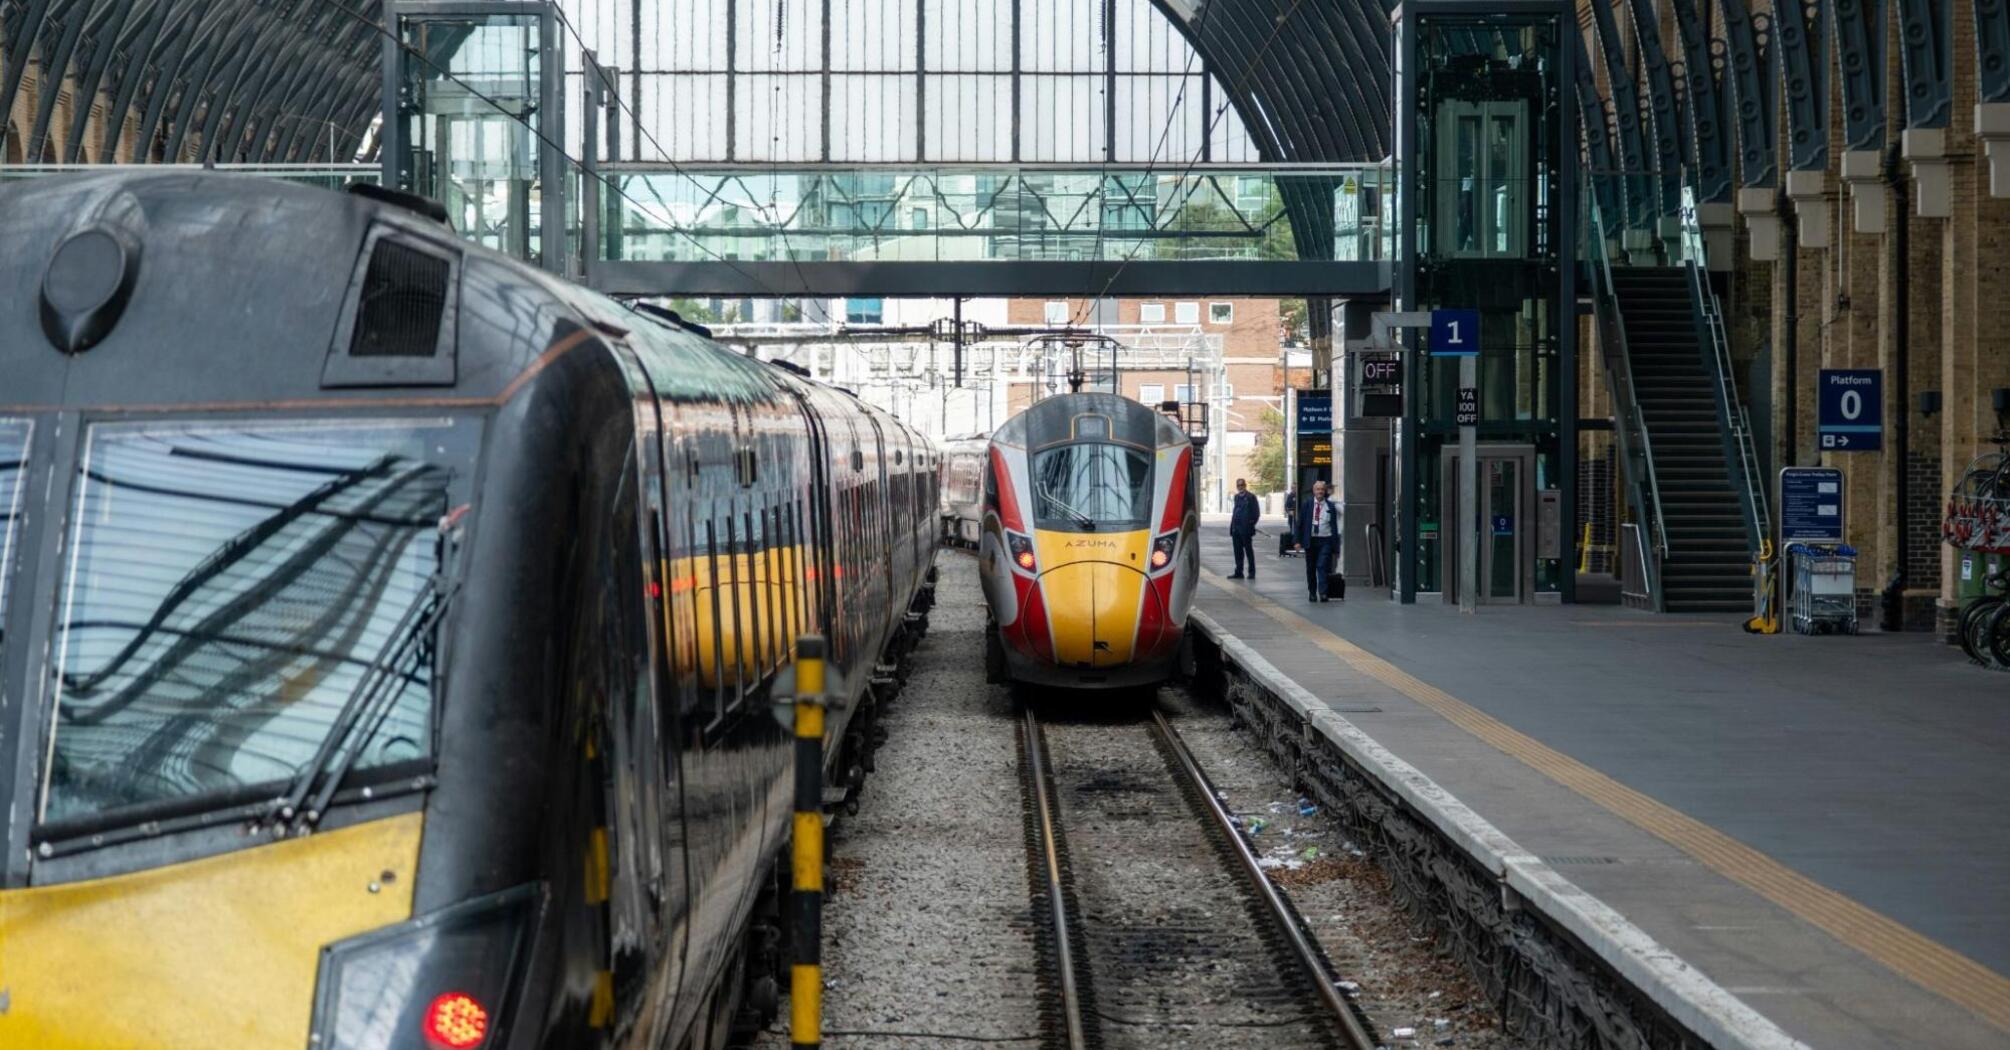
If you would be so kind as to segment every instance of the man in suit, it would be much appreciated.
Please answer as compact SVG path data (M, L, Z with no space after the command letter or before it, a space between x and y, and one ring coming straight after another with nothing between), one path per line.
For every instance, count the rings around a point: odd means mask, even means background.
M1328 602L1328 578L1337 559L1341 538L1341 529L1337 501L1330 499L1325 481L1314 481L1312 497L1299 510L1297 517L1298 539L1304 552L1309 601Z
M1236 491L1232 503L1232 514L1229 531L1233 550L1235 568L1229 579L1245 578L1245 562L1247 566L1246 577L1253 579L1256 575L1256 561L1253 550L1253 539L1260 514L1260 509L1256 496L1247 490L1246 481L1239 478L1236 482Z

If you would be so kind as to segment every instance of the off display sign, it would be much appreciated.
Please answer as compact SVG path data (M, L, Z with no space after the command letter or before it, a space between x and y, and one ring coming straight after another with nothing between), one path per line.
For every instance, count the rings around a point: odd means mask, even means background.
M1461 426L1476 425L1479 420L1479 400L1477 387L1459 387L1457 394L1455 424Z

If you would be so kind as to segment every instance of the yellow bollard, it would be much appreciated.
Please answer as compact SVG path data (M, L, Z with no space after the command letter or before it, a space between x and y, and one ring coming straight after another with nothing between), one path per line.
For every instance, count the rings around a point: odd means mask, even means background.
M796 782L792 862L795 959L791 971L791 1045L799 1050L821 1046L821 913L823 900L824 832L822 817L822 749L825 708L825 645L821 636L805 635L798 640L795 665L796 689L794 712Z

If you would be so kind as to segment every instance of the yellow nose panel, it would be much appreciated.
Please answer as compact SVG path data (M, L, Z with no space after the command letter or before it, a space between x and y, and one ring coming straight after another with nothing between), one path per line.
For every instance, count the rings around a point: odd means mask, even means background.
M1043 572L1040 583L1054 643L1056 663L1065 666L1115 667L1129 662L1133 655L1145 576L1141 572L1149 545L1148 532L1098 534L1042 532L1035 538Z
M327 943L408 919L422 823L418 812L148 871L84 882L0 892L0 1047L34 1047L40 1050L286 1048L306 1046L320 948Z

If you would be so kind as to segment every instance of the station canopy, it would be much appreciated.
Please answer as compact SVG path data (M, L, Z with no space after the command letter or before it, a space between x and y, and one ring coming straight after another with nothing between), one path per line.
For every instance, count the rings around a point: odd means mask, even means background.
M633 115L631 160L734 164L1210 164L1379 161L1389 153L1389 16L1378 0L635 0L560 0L568 72L576 88L584 49L621 72L620 93ZM6 163L174 162L319 163L373 159L382 99L383 5L375 0L0 0L0 98ZM447 60L457 73L482 74L483 48L462 46ZM580 145L574 120L567 150Z

